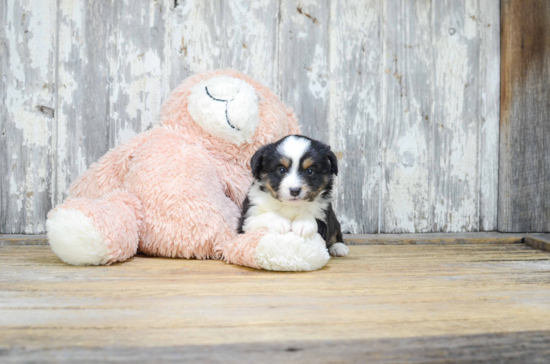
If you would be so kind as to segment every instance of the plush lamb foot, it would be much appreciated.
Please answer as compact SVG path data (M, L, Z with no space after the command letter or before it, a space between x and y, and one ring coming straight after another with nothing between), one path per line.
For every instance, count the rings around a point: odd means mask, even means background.
M317 234L311 236L306 238L301 237L292 232L281 234L264 230L258 230L245 233L232 241L224 248L224 259L229 263L243 265L255 268L277 271L310 271L320 269L327 263L330 258L324 240Z
M277 271L310 271L320 269L327 263L330 258L324 241L318 233L306 238L301 237L292 232L285 234L277 234L269 232L260 241L256 250L256 259L262 269Z
M47 226L48 240L53 251L65 262L72 265L106 265L127 259L136 253L139 241L139 232L143 218L142 205L136 197L124 191L115 191L99 199L77 198L69 199L57 207L48 214Z

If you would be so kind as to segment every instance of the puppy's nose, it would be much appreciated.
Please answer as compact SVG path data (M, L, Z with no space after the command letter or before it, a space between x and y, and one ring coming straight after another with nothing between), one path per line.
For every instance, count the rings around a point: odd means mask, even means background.
M295 188L290 188L290 194L293 196L298 196L300 194L301 190L301 188L299 187Z

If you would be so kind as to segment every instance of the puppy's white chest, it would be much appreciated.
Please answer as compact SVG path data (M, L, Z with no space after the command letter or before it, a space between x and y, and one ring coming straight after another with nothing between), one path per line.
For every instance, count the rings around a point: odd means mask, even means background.
M315 219L324 220L324 211L328 204L325 202L314 201L310 202L305 201L300 203L294 204L284 203L274 198L268 193L261 191L257 186L253 186L249 194L249 198L253 207L249 210L248 217L258 215L269 212L274 212L292 221L306 216Z

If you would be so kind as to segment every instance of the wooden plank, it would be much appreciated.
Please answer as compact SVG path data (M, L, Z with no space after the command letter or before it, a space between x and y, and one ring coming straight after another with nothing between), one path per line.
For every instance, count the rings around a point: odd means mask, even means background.
M536 249L542 250L548 252L550 252L550 234L530 234L524 238L524 243Z
M409 244L418 245L432 245L455 244L519 244L523 243L524 234L506 234L494 232L490 233L468 232L470 233L435 233L413 234L366 234L348 235L344 237L346 244L351 245L405 245Z
M162 2L136 1L96 2L92 1L78 2L60 0L59 5L59 111L57 115L56 162L55 176L56 188L55 200L57 204L66 197L69 184L92 163L98 160L110 148L148 128L158 119L161 103L166 96L163 85L164 41L164 15L168 10Z
M339 158L340 172L334 194L334 206L344 233L371 233L379 231L380 183L381 172L379 151L380 137L380 119L382 92L380 75L383 71L381 62L383 47L381 36L382 20L382 2L378 0L365 1L345 0L331 2L330 71L330 111L329 118L331 146Z
M344 234L344 242L349 245L385 245L434 244L438 245L443 244L511 244L522 243L526 234L521 234L490 232L471 232L469 233L437 233L415 234ZM31 235L14 234L0 234L0 245L48 245L46 234ZM542 240L545 239L545 234L529 234L530 238Z
M546 342L533 339L550 331L549 255L520 244L480 244L466 245L351 246L351 256L331 260L328 266L318 271L305 273L278 273L227 265L222 262L138 257L109 267L74 267L63 264L47 247L0 247L0 350L3 359L15 360L43 353L47 359L78 354L81 360L108 354L126 356L134 349L138 352L144 348L166 348L166 353L179 353L178 346L200 352L207 347L224 349L219 345L247 350L254 345L256 352L269 354L274 347L303 348L304 353L320 353L314 348L335 345L348 346L354 353L359 342L384 355L405 349L442 351L443 347L464 353L467 345L474 343L473 334L490 347L500 342L514 348L526 343L534 350L537 341L547 350Z
M496 219L495 199L483 191L488 189L494 191L497 186L494 174L486 174L496 172L496 142L498 138L497 115L493 104L492 114L483 116L483 93L488 93L489 101L495 103L498 95L498 78L480 77L480 73L487 72L487 67L493 67L481 53L482 46L486 47L484 55L492 61L498 58L497 28L491 28L491 23L498 8L498 2L450 0L433 2L433 27L434 61L433 88L434 102L432 110L433 156L431 168L433 215L433 225L432 232L478 231L484 229L480 225L481 215L480 208L482 195L489 199L482 203L494 203L485 209L485 219ZM493 136L491 149L481 149L481 131L483 127L485 133ZM489 124L483 121L484 116L489 116ZM489 224L488 229L492 230L497 226ZM486 173L481 175L482 168Z
M485 0L478 2L479 9L479 17L477 27L480 39L479 48L479 64L478 71L479 75L478 92L479 111L481 119L479 123L479 176L480 180L479 217L479 231L497 231L498 189L499 137L500 95L500 0Z
M46 234L31 235L17 234L0 234L0 246L14 246L37 245L48 245L48 242Z
M168 1L132 0L112 2L112 10L116 15L114 27L117 31L110 36L109 47L109 100L108 125L109 147L113 147L141 132L149 129L159 122L161 105L168 95L165 91L167 87L163 78L163 70L166 65L164 36L165 32L165 14L172 10Z
M52 154L51 139L54 132L55 99L54 95L55 79L56 0L33 1L4 0L0 2L0 129L0 233L43 233L45 229L45 214L51 207L51 192L50 172L52 168Z
M359 363L366 362L375 364L398 363L434 363L546 363L550 361L550 355L547 348L550 343L550 331L536 331L499 334L463 335L449 336L429 336L418 338L405 338L346 341L332 340L305 341L300 340L271 343L257 343L210 345L132 348L118 347L82 348L76 347L48 350L31 350L19 348L8 349L3 353L6 363L37 362L73 363L75 358L103 362L180 363L185 362L208 363L307 363L317 362L332 363Z
M431 172L432 167L433 133L434 117L433 119L434 82L433 67L434 45L432 39L432 2L419 2L404 0L386 0L384 4L384 72L383 77L384 91L381 140L382 158L380 233L431 232L434 225L433 199L431 194L434 190Z
M550 91L547 86L550 75L550 3L542 0L503 0L501 4L501 93L499 195L498 214L498 227L499 231L545 232L550 231L550 125Z
M172 62L165 72L170 83L168 87L172 89L178 86L181 81L191 74L218 68L232 68L242 71L276 91L278 86L277 63L277 29L279 9L279 1L227 1L222 2L214 1L191 0L178 2L178 6L168 14L168 25L165 40L169 45L167 51Z
M58 95L57 130L55 149L56 163L54 171L54 177L56 188L55 203L61 202L67 195L69 184L92 163L98 160L109 148L108 124L109 118L109 43L112 26L116 16L110 3L87 1L77 2L66 0L59 0Z
M494 102L498 88L498 80L491 72L487 73L489 59L497 58L496 45L498 29L490 26L494 18L498 3L494 1L481 3L475 0L461 1L419 2L394 0L385 2L385 26L384 125L381 136L383 155L381 232L389 233L412 232L460 232L495 229L496 150L494 133L498 135L495 110L483 100ZM494 143L481 149L480 143L487 141ZM487 48L483 54L480 50L482 46Z
M302 134L329 143L328 107L329 103L329 54L330 2L326 0L314 2L307 2L292 0L281 0L280 10L279 61L280 94L283 101L294 109L302 127Z

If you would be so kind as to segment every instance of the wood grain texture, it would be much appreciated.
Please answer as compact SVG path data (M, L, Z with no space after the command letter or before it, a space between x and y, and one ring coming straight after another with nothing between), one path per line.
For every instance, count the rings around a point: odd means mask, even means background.
M524 243L536 249L542 250L548 252L550 252L550 234L529 234L531 235L525 237L524 239Z
M524 240L524 234L506 234L495 232L470 232L466 233L425 233L403 234L360 234L343 236L347 245L437 245L460 244L523 244ZM537 236L532 237L537 239Z
M116 17L110 2L80 1L60 0L58 12L59 20L58 79L58 100L56 117L55 160L54 178L56 187L55 202L59 203L66 197L69 184L92 163L98 160L109 148L109 116L110 112L109 91L109 42L113 24Z
M51 196L52 192L51 176L52 164L52 151L51 142L54 126L55 95L53 91L55 82L56 0L47 0L37 3L33 1L1 0L0 5L0 190L0 233L39 233L45 231L45 216L52 206Z
M362 1L331 1L330 70L330 112L328 116L329 121L330 143L339 159L339 175L334 194L334 205L344 232L376 233L379 229L381 161L380 160L380 132L382 121L380 117L382 106L382 85L380 76L383 72L382 65L383 43L382 45L382 0Z
M498 230L511 232L518 231L546 232L550 231L550 93L548 86L550 75L550 5L547 1L539 0L520 1L512 0L504 0L501 4L501 24L502 28L501 49L501 120L498 221Z
M313 1L281 0L280 9L279 58L280 94L283 101L293 107L302 127L302 133L316 139L329 142L328 108L329 104L329 48L330 12L331 6L329 0Z
M499 1L451 0L437 2L394 0L291 1L283 0L179 1L166 0L80 1L61 0L41 3L47 10L37 23L28 1L2 0L1 11L3 53L0 68L4 82L0 89L2 104L1 168L0 189L2 214L0 233L44 233L45 212L65 198L69 183L110 148L155 124L161 104L185 76L213 68L233 67L247 73L273 89L298 114L305 134L331 143L340 158L341 173L335 196L335 207L345 231L352 233L390 233L488 231L496 229L499 89ZM25 118L13 116L25 109ZM45 45L30 47L38 39ZM24 14L30 28L21 22Z
M381 147L382 159L380 232L388 233L421 232L431 231L434 226L433 203L430 193L433 188L431 169L434 118L432 110L435 96L432 88L433 82L433 53L435 49L432 39L432 2L423 1L419 2L404 0L384 0L384 38L383 73L384 95L382 116Z
M167 10L161 2L144 0L132 1L78 2L59 0L59 76L56 151L56 203L60 202L66 197L69 184L92 163L96 161L110 148L149 128L157 121L161 103L165 97L163 93L164 25L164 14Z
M528 236L533 239L543 240L548 237L544 234L499 233L497 232L470 232L466 233L430 233L420 234L416 233L412 234L343 234L344 242L349 245L383 245L387 244L398 245L404 245L417 244L421 245L430 244L476 244L480 243L489 244L519 244L524 242L524 238ZM0 234L0 246L35 245L48 245L46 234L31 235L17 234Z
M170 67L167 71L172 89L188 76L195 73L218 68L233 68L248 74L276 91L278 86L277 63L277 32L279 5L278 1L248 1L236 0L219 2L214 0L204 1L198 0L180 1L177 7L169 15L166 38L169 45Z
M479 47L478 86L478 99L474 101L478 104L480 121L479 124L479 184L480 188L479 209L479 231L491 231L497 229L498 193L499 136L500 108L500 0L486 0L478 2L479 9L477 29L480 39Z
M487 25L481 5L484 1L472 0L468 1L451 0L433 2L433 20L434 64L431 84L434 100L431 115L426 114L427 120L432 119L431 182L430 190L433 220L431 231L477 231L483 228L480 224L481 217L480 206L481 191L480 180L480 169L485 168L493 168L494 164L481 166L480 132L483 125L481 110L482 90L489 86L498 91L498 83L486 85L487 80L479 77L481 42ZM498 53L494 51L491 55L493 59L498 58ZM498 129L492 128L492 132L498 135Z
M208 345L189 345L162 347L110 347L88 348L74 347L49 350L14 348L0 352L0 357L6 363L39 362L72 363L78 358L85 358L85 362L150 363L233 363L237 364L246 363L366 363L378 364L399 363L449 364L456 363L514 363L547 364L550 360L550 354L547 349L550 342L550 331L529 331L499 334L459 335L345 341L329 340L306 341L300 340L266 343L255 343Z
M510 355L523 353L520 343L535 349L536 337L547 352L543 338L550 329L549 254L520 244L481 244L352 246L349 258L332 259L326 267L318 271L305 273L281 273L262 271L211 261L136 257L124 263L106 267L76 267L65 265L46 247L0 247L0 351L3 361L39 354L64 356L76 352L82 361L95 354L141 352L146 348L166 349L166 353L177 351L176 347L188 346L189 352L204 353L203 349L220 345L237 350L255 347L258 354L270 355L273 347L284 344L284 348L303 348L306 354L323 353L319 346L349 346L351 350L358 341L387 355L406 349L456 350L464 353L466 342L475 345L470 335L476 335L491 347L497 338L509 337L503 345L512 349ZM471 360L496 352L476 350ZM349 358L343 349L339 354L342 360Z
M493 25L496 2L461 1L415 2L395 0L385 2L386 25L385 32L385 119L381 137L383 156L381 232L391 233L404 232L436 232L494 230L496 217L495 202L497 156L494 135L498 135L497 118L493 105L498 88L498 78L491 74L487 75L488 61L498 59L497 39ZM487 106L482 100L489 93L491 105ZM479 143L492 142L482 148ZM482 44L485 48L481 54Z
M0 246L14 246L37 245L49 245L46 234L29 235L21 234L0 234Z
M107 116L109 124L109 147L113 147L141 132L149 129L159 122L160 107L169 94L162 92L168 87L163 84L163 70L167 65L165 59L165 43L164 38L166 13L172 10L166 1L133 0L131 1L112 1L112 11L116 16L113 30L117 30L109 37L109 112Z

